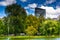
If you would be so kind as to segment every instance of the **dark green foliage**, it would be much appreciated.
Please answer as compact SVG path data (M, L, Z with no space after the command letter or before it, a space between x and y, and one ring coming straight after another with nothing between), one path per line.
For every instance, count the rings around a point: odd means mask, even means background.
M25 10L20 5L14 4L13 5L10 5L6 7L5 13L6 12L6 15L7 15L7 20L9 20L9 28L10 28L9 33L12 33L16 35L18 33L24 32L23 30L24 30L25 25L24 25L24 21L25 21L26 16L28 15L26 14ZM11 32L11 30L13 31ZM7 21L8 22L8 21Z

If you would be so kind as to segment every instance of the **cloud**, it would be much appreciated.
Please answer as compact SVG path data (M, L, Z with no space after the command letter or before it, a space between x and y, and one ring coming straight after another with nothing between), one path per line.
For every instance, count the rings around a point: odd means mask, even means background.
M55 11L56 10L52 7L44 6L42 6L39 8L46 9L46 13L48 14L52 14L52 15L55 14L56 14ZM54 12L55 13L53 13L53 12Z
M60 8L60 2L58 2L56 6L56 8Z
M46 4L50 4L56 2L56 0L46 0Z
M37 4L35 3L31 4L28 4L28 7L31 8L36 8L37 6Z
M24 7L24 9L29 9L28 5L27 7Z
M60 8L57 8L56 11L56 13L60 14Z
M0 1L0 6L5 6L10 5L16 3L16 0L6 0L1 2Z
M26 2L27 2L27 0L21 0L19 1Z
M39 8L46 9L46 17L55 18L57 18L60 14L60 8L59 8L54 9L53 7L44 6L42 6Z
M35 9L31 9L30 8L26 9L26 11L27 15L31 15L31 13L34 17L35 13L34 15Z
M37 4L35 3L31 3L33 4L27 4L29 5L23 8L28 9L30 9L28 8L33 9L37 7Z
M30 14L35 15L34 13L34 9L29 10L31 11L26 10L27 15L32 15Z
M33 4L27 4L29 5L23 8L25 8L28 15L33 14L31 15L36 15L34 13L35 9L37 6L37 4L35 3L31 3Z
M26 9L27 16L28 15L32 15L30 14L34 15L34 13L35 9L28 8L29 9Z
M52 18L57 18L60 14L60 7L56 7L56 9L55 9L52 7L45 6L41 5L42 6L38 8L46 9L46 18L49 18L47 17ZM34 10L37 6L37 4L35 3L31 4L27 4L29 5L26 7L24 7L27 11L28 14L33 14L34 16L35 12L34 14L35 10ZM27 10L28 8L29 10L30 11ZM31 13L31 11L32 11L32 12Z
M42 4L41 7L38 7L46 10L46 18L50 17L49 18L57 18L60 15L60 7L58 7L55 9L53 7L43 6ZM37 7L37 5L36 6L34 6L31 4L30 6L24 7L27 10L27 14L33 14L34 15L35 13L34 12L36 11L33 9ZM29 9L27 10L27 9ZM28 11L28 10L30 10ZM34 4L35 5L35 4Z
M3 14L3 16L0 12L0 18L2 18L7 15Z

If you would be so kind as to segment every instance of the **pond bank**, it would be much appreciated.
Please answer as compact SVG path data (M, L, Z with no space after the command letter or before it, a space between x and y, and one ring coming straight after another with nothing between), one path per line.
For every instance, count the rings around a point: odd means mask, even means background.
M39 38L59 38L60 36L9 36L9 38L20 38L27 39L32 38L30 39L34 38L32 39Z
M1 38L20 38L23 39L21 38L26 39L32 38L30 39L34 38L32 39L39 38L60 38L60 36L3 36L5 37L0 37Z

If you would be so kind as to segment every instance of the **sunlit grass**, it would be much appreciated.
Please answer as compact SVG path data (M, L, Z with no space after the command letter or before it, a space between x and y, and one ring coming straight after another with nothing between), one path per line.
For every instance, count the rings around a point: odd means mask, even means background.
M5 36L1 37L0 35L0 38L19 38L24 39L28 39L31 38L29 39L41 38L59 38L60 36L56 36L52 35L53 36Z
M9 38L19 38L23 39L21 38L25 39L29 39L30 37L30 39L35 38L56 38L60 37L60 36L56 36L52 35L53 36L9 36Z

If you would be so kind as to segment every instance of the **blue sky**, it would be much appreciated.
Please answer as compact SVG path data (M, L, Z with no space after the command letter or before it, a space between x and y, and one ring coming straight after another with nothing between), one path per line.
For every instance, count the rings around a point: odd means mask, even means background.
M34 11L36 10L34 10L36 7L46 9L46 17L55 18L57 18L60 14L60 0L0 0L0 18L4 17L5 15L5 7L9 5L11 5L15 3L16 3L22 6L26 11L28 15L30 14L34 15Z

